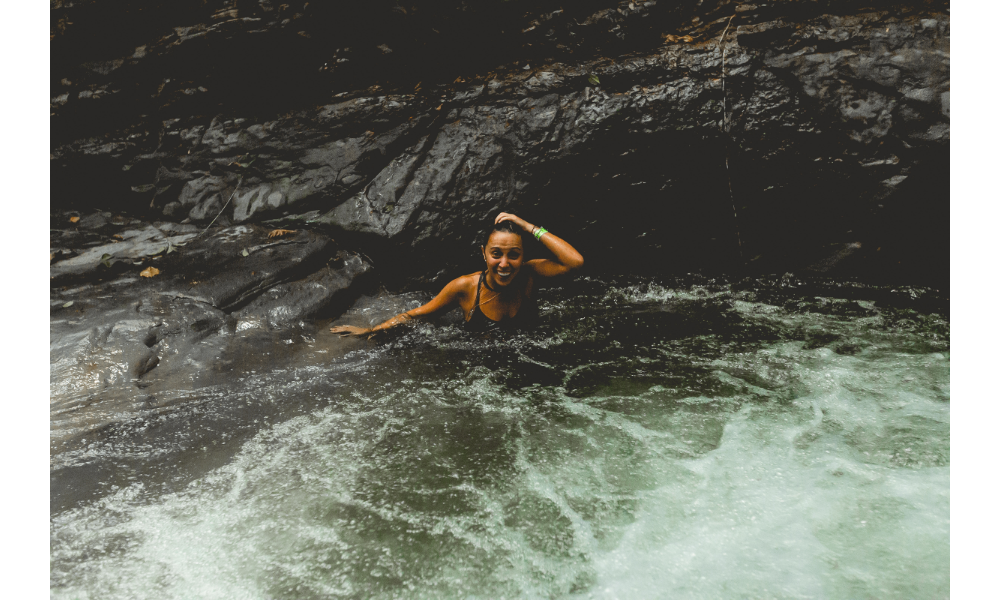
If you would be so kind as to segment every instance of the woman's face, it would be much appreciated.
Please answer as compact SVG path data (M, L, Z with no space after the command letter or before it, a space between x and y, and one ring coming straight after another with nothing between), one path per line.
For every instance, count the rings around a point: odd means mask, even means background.
M523 250L520 236L510 232L493 232L483 250L489 277L496 285L503 286L509 285L521 268L523 259Z

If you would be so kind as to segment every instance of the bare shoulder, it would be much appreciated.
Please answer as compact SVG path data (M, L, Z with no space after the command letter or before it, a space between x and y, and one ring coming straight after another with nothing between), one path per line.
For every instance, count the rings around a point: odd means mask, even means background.
M445 289L454 294L464 296L474 292L477 285L480 273L476 272L460 276L450 282L446 285Z
M447 309L457 304L463 306L471 302L470 288L474 294L474 283L471 283L473 275L465 275L448 282L441 291L432 299L422 306L407 312L412 316L423 316L433 314Z

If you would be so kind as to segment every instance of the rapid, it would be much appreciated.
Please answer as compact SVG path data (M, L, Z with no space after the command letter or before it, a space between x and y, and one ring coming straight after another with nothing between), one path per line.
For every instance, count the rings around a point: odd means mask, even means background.
M941 598L949 596L950 414L950 323L946 305L933 290L803 281L787 276L731 282L701 278L632 281L589 278L539 291L541 322L532 331L488 338L463 331L457 313L372 341L338 338L327 333L328 319L278 331L249 327L228 333L226 352L205 363L201 379L179 388L167 408L124 414L102 428L88 429L67 417L57 428L67 442L52 454L50 591L57 599L558 598ZM381 294L363 297L334 324L370 324L427 301L428 293ZM50 391L53 404L72 391L61 368L73 347L53 347Z

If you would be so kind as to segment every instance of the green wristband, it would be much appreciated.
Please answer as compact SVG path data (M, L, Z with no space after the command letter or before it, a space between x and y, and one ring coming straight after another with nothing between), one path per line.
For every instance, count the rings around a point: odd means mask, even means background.
M546 233L548 233L548 231L543 227L539 227L535 233L534 232L534 237L538 240L540 241L541 236Z

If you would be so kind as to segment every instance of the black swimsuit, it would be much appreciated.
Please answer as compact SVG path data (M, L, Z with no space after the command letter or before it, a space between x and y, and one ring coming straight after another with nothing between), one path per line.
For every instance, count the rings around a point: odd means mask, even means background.
M484 270L480 276L477 288L477 293L470 317L465 323L466 328L472 331L491 331L499 329L505 330L516 329L522 329L535 321L538 311L537 302L526 293L530 291L531 281L528 282L525 295L517 312L514 316L504 316L498 322L487 317L480 308L480 297L486 271Z

